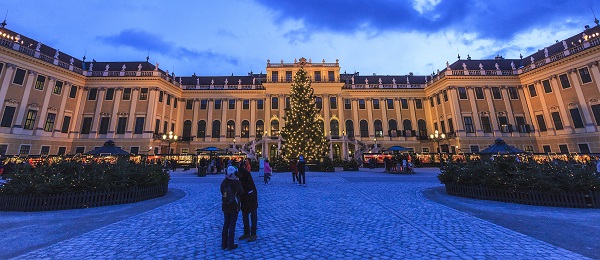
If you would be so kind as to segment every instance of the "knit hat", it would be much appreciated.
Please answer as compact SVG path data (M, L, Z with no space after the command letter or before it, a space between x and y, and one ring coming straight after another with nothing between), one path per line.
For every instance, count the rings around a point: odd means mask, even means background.
M226 178L233 180L237 179L236 178L236 175L235 175L237 171L237 169L233 166L229 166L226 170Z

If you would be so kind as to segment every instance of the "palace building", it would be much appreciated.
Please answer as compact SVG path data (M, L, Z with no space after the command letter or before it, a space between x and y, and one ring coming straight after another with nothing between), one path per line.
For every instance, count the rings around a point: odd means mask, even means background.
M395 145L411 148L416 152L470 153L482 150L499 138L520 149L537 153L600 153L600 69L600 26L595 26L520 59L497 58L480 60L461 58L430 75L366 75L341 73L339 61L330 62L299 58L291 62L266 60L266 73L235 76L179 76L146 61L134 62L101 62L81 60L4 27L0 28L0 156L84 154L110 140L133 154L178 154L195 153L196 149L212 146L258 157L273 156L280 151L282 140L279 133L285 124L285 109L289 104L289 92L294 75L302 66L310 76L324 132L331 142L330 157L345 159L368 151L377 152ZM437 130L447 138L432 141L429 136ZM162 135L178 135L178 140L164 140Z

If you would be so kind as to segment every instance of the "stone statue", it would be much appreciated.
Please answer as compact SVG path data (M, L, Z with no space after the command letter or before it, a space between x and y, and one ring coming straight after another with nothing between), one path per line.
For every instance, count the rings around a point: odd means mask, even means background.
M253 78L252 81L252 85L255 85L255 79L257 78Z
M179 77L179 83L181 86L182 82L182 77Z
M532 57L530 58L532 65L534 62L534 58Z
M70 65L73 65L74 61L74 60L71 56L70 61Z
M479 65L480 70L483 70L483 66L480 62Z
M126 67L125 63L124 65L123 63L122 70L123 71L125 71Z
M142 66L140 63L137 68L138 68L138 71L141 71L142 67Z
M368 78L365 78L365 84L368 84Z
M450 70L449 63L450 62L446 61L446 69Z
M214 85L214 79L211 79L211 85Z
M396 85L396 81L394 77L392 80L392 81L394 85Z
M155 64L155 70L158 70L159 66L159 64L157 61Z
M500 70L499 67L498 63L495 63L495 66L496 70Z
M108 71L110 67L108 64L105 66L105 71Z
M226 86L228 83L228 79L226 78L224 82Z
M89 71L93 71L93 62L91 62L89 67Z
M381 83L382 85L382 81L380 77L378 81L380 85Z
M242 80L240 79L238 79L238 85L241 85Z
M566 41L563 40L562 42L564 50L567 50L568 49L568 45L567 45Z
M54 56L55 59L58 59L59 54L59 50L57 49Z
M42 44L40 43L42 42L38 42L35 50L39 52Z
M351 79L353 86L355 84L354 80L354 76L352 76Z
M409 77L408 76L406 77L407 81L407 85L410 85Z
M544 54L546 58L547 58L549 54L548 51L547 47L545 47L544 50Z
M462 63L463 70L467 70L467 65L464 63Z
M199 78L197 78L196 81L196 85L199 85Z
M516 70L515 65L513 61L511 61L511 66L512 70Z

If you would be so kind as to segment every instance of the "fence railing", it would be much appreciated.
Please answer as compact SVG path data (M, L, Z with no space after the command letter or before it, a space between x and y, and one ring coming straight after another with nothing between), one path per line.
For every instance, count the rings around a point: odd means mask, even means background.
M449 184L445 184L447 193L451 195L476 199L490 200L523 204L542 206L581 208L600 208L600 193L591 191L587 192L573 192L549 193L530 191L512 191L508 190L487 188L482 186Z
M73 192L57 194L28 194L24 195L6 194L0 194L0 211L43 211L85 208L131 203L165 196L168 190L168 184L164 184L166 185L127 189L123 190L101 191L95 191Z

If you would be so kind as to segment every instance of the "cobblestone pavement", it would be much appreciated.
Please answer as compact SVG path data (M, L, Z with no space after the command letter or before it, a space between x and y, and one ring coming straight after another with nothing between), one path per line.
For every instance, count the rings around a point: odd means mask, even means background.
M423 189L441 186L436 178L437 169L417 169L417 175L395 175L382 173L378 170L357 172L307 173L307 187L292 185L290 173L275 173L269 186L260 182L259 173L253 173L259 194L258 239L254 242L238 241L240 248L227 252L220 249L220 236L223 217L220 208L219 186L222 175L212 175L202 178L183 172L173 172L170 190L186 192L183 198L75 236L19 255L16 259L195 259L373 259L540 259L583 259L583 256L522 234L429 200L423 196ZM241 216L238 220L236 237L242 234ZM74 215L78 211L68 211Z

